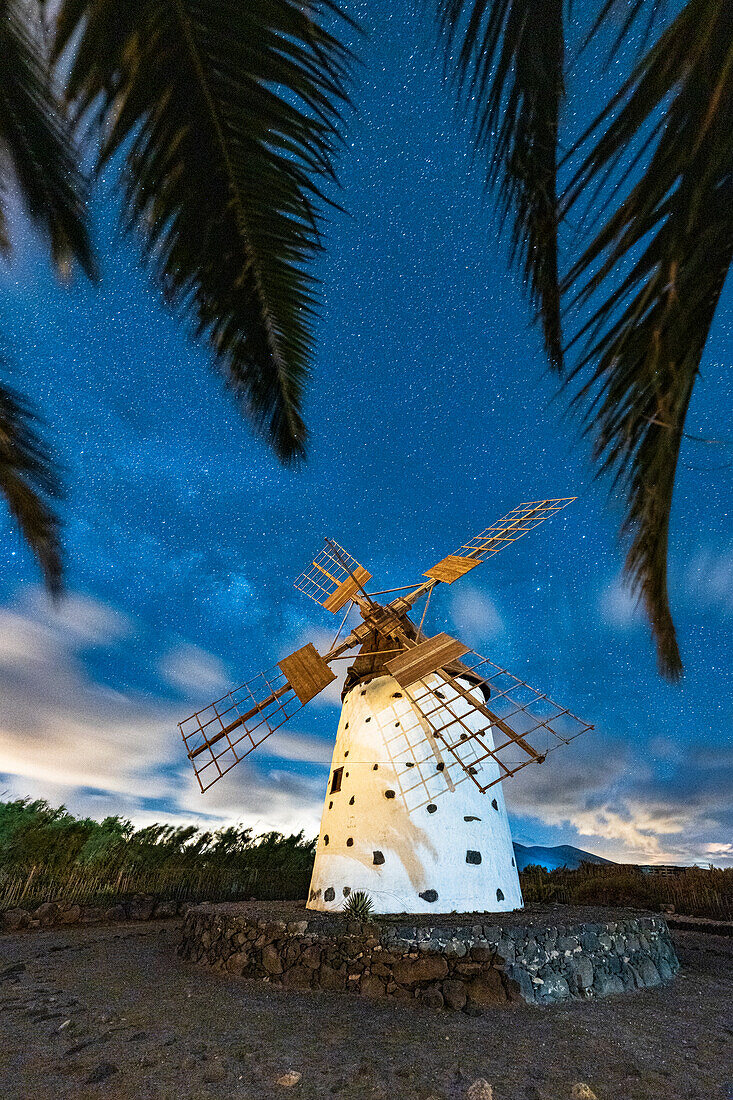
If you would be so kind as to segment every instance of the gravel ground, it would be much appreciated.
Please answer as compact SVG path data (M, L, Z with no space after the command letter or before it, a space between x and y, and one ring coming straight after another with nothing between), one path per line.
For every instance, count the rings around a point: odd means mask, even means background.
M671 986L542 1010L524 1004L488 1010L480 1017L435 1012L338 994L289 992L251 981L218 976L179 960L175 952L178 922L154 923L57 929L0 937L0 1096L8 1100L256 1100L291 1096L303 1100L465 1100L474 1079L483 1077L494 1086L494 1100L570 1100L573 1085L585 1081L600 1100L733 1100L733 940L685 932L674 936L684 970ZM291 1070L302 1077L292 1088L276 1082Z
M648 911L636 909L529 903L523 909L500 913L495 912L398 914L378 916L380 925L435 926L460 927L486 924L505 928L538 925L543 928L549 925L560 926L576 926L583 923L600 923L650 915ZM306 909L301 901L249 901L224 903L220 902L202 903L198 908L215 912L242 913L251 919L282 920L288 922L307 920L311 930L317 930L318 926L348 925L350 918L341 911L318 911Z

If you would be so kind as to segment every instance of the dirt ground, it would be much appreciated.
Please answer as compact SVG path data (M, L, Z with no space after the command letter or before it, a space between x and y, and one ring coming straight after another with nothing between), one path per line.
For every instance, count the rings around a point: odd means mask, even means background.
M733 1100L733 940L694 933L674 934L683 969L671 986L542 1010L525 1004L489 1010L479 1017L436 1012L340 994L286 992L257 982L214 975L176 957L177 921L132 925L88 926L0 937L0 1095L7 1100L257 1100L291 1096L295 1100L463 1100L479 1076L493 1084L494 1100L570 1100L573 1084L587 1083L600 1100ZM290 1088L276 1082L291 1070L303 1076Z

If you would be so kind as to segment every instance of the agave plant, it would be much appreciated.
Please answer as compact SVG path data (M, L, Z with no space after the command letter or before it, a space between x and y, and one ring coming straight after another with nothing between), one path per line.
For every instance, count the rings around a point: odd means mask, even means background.
M343 906L343 911L350 916L359 921L367 921L373 915L373 903L368 893L364 891L353 891L346 900Z

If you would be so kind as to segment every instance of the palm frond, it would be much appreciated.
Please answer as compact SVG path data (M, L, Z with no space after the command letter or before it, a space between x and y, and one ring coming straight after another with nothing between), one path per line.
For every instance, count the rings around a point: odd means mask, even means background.
M457 90L471 117L477 154L487 159L487 185L496 190L500 221L512 215L511 257L520 272L541 320L546 351L553 369L561 370L563 359L558 278L558 247L557 152L559 117L564 91L564 0L437 0L439 16L446 40L448 70L455 70Z
M142 233L148 258L167 300L192 321L197 335L207 337L216 362L253 421L284 462L303 456L306 432L302 417L302 396L312 357L315 284L307 266L321 245L323 186L334 179L333 160L347 94L351 53L326 27L348 22L329 0L316 0L308 5L284 0L64 0L59 17L57 55L68 47L73 55L67 92L81 112L90 111L101 126L101 164L123 148L126 156L124 184L128 225Z
M642 23L641 29L638 35L636 49L640 52L647 48L656 26L661 20L669 4L669 0L604 0L583 43L583 49L595 38L603 26L616 20L617 28L609 53L609 60L614 60L625 41L629 39L632 31L636 32Z
M661 672L673 679L681 675L682 665L669 603L667 565L670 514L675 476L685 419L707 338L733 253L733 20L728 0L690 0L644 58L610 107L616 113L584 159L570 190L575 200L620 152L627 157L635 142L645 143L649 155L643 173L568 274L567 289L575 288L575 303L591 306L591 315L574 339L585 341L577 371L592 367L592 373L576 400L591 399L587 424L601 470L612 470L627 503L623 532L630 542L625 568L632 586L644 601L656 641ZM658 112L663 112L663 126L653 125ZM608 110L596 123L605 125Z
M1 0L0 9L0 138L12 179L3 179L4 188L16 185L33 223L49 243L54 261L63 272L76 260L88 275L95 275L95 263L86 223L87 185L80 169L70 130L53 87L43 47L39 19L34 21L28 5L18 0ZM7 252L10 246L4 211L0 211L0 250Z
M5 384L0 383L0 489L22 536L37 560L43 574L47 588L54 595L59 595L62 585L62 569L60 539L60 520L54 504L62 495L55 463L50 451L37 432L36 414L27 400Z

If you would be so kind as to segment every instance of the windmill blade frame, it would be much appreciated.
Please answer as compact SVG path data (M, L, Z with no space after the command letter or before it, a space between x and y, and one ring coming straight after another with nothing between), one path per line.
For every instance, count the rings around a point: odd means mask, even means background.
M340 610L361 591L372 575L331 538L325 538L323 548L313 560L309 569L303 571L295 580L294 587L327 610L336 613Z
M439 668L403 687L405 695L427 725L442 749L461 765L482 793L530 764L543 762L551 751L574 740L594 727L499 665L474 651L468 651L450 666ZM480 764L491 759L498 765L498 775L487 782L481 782ZM462 753L469 745L472 751L470 763L464 761ZM472 728L470 720L478 718L479 729ZM498 730L502 736L495 743L493 730Z
M280 667L276 666L261 673L180 723L179 728L202 794L304 707L295 690Z
M452 584L490 556L519 540L536 527L562 510L578 498L574 497L554 498L520 504L491 526L485 529L458 549L455 553L448 555L425 572L423 576L442 583Z

